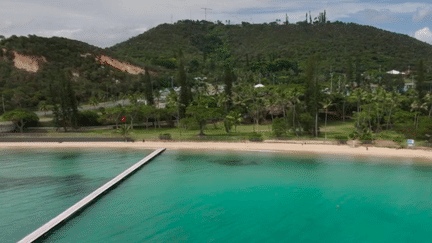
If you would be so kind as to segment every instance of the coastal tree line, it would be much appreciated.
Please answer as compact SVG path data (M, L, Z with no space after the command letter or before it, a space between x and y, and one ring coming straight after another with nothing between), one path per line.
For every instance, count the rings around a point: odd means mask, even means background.
M23 120L23 110L31 106L27 101L37 102L39 109L44 110L49 109L53 111L55 125L66 130L88 125L115 122L117 126L119 117L127 116L133 130L134 122L154 120L159 127L162 119L173 125L173 118L184 126L191 127L191 123L197 124L203 136L207 120L215 123L222 120L227 132L232 132L232 126L238 125L241 120L250 120L255 126L270 116L272 121L279 117L276 123L283 124L283 129L274 129L282 132L277 136L299 136L305 133L316 137L320 135L322 125L326 126L328 115L335 119L335 114L344 120L348 114L357 122L352 135L365 136L373 132L377 133L384 129L390 129L403 122L412 121L412 125L417 128L430 118L431 105L425 82L427 72L422 59L415 66L415 74L416 89L403 94L404 81L401 76L390 75L381 70L367 69L361 62L361 56L348 57L345 65L337 72L324 68L326 58L318 54L311 55L305 60L294 61L278 57L277 53L271 53L250 58L245 52L245 67L239 67L231 32L223 28L214 28L206 35L195 35L195 45L201 45L202 62L184 54L182 49L178 49L172 59L174 70L167 69L166 73L156 77L150 75L147 66L144 73L135 77L113 70L107 66L95 66L93 71L87 72L81 77L74 77L72 68L64 62L53 62L40 67L43 71L33 76L35 81L39 79L45 81L30 83L25 75L11 69L5 73L8 87L12 78L16 81L17 87L4 93L11 107L20 108L20 112L12 116L6 113L1 118L16 122L21 128L23 123L30 124L30 116ZM77 108L82 100L82 92L85 92L91 104L107 101L110 93L114 99L129 99L133 105L129 107L117 107L96 113L92 112L79 112ZM180 87L180 92L171 91L166 108L160 109L155 107L160 95L161 87L173 87L174 83ZM225 91L212 96L208 95L208 87L216 87L222 84ZM25 87L43 91L31 98L26 96L26 92L18 87ZM208 78L206 83L200 82L194 78L204 75ZM141 105L136 102L141 98L147 99L147 105ZM254 88L257 83L265 84L265 88ZM379 84L373 93L370 84ZM82 81L88 78L95 81L87 83ZM324 121L318 114L326 114ZM84 65L95 65L87 60ZM287 82L280 74L287 76ZM5 71L9 65L3 65ZM106 90L101 89L106 83Z

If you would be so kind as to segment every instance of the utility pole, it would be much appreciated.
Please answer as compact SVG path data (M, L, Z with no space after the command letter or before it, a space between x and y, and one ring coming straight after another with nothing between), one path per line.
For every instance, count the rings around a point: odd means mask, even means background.
M171 24L173 24L173 15L171 13Z
M206 10L205 11L205 21L206 19L206 13L207 9L209 10L213 10L209 8L201 8L202 9Z

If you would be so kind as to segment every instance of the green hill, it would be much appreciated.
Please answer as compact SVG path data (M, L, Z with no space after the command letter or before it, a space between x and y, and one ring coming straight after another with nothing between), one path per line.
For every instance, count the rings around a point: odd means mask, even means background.
M40 101L49 100L49 83L56 82L63 76L58 72L69 71L69 77L73 80L72 84L79 103L84 103L88 102L91 96L101 97L101 101L106 101L109 99L119 98L119 94L125 94L141 89L139 82L138 76L124 72L106 64L102 65L94 59L101 55L106 55L111 57L115 57L115 55L106 50L79 41L58 37L46 38L33 35L26 36L13 36L0 41L0 49L4 49L6 52L0 51L0 92L3 96L6 110L10 110L17 107L28 108L36 108ZM44 57L46 62L39 61L37 73L29 71L24 68L17 67L16 62L16 58L28 57L26 61L30 60L34 57ZM158 71L157 68L151 68L152 71ZM124 63L125 60L118 60ZM15 51L18 55L13 55Z
M308 24L302 21L297 24L280 25L275 22L267 24L250 24L244 22L240 25L225 25L221 23L216 24L205 21L194 21L186 20L171 24L162 24L126 41L107 48L119 57L143 63L151 63L165 66L174 69L176 53L180 48L188 61L195 59L201 63L205 54L207 58L214 50L218 48L226 37L231 47L231 53L234 67L251 69L254 63L261 61L272 61L278 58L287 59L300 65L312 55L318 52L321 56L321 70L329 72L331 66L335 72L345 72L349 57L356 63L358 68L362 70L379 69L380 67L384 70L407 70L408 66L415 67L419 58L424 58L427 64L431 63L432 46L409 36L390 32L373 27L356 24L339 22L320 24Z
M263 75L262 83L275 82L305 82L303 68L306 60L314 54L320 54L320 64L318 70L321 81L330 81L330 67L335 74L333 81L350 71L353 75L346 75L352 80L358 80L362 72L380 69L384 72L393 69L401 71L410 68L414 71L420 58L425 59L426 73L426 80L431 80L432 46L408 36L394 33L367 26L350 23L335 22L309 24L305 22L294 24L280 25L275 22L260 24L225 25L220 22L196 21L185 20L172 24L162 24L128 40L108 48L102 49L79 41L57 37L47 38L30 35L26 37L13 36L0 41L0 47L8 51L4 54L0 50L0 92L3 96L6 110L17 108L35 108L41 101L49 99L48 84L62 78L58 71L68 70L79 103L87 103L92 96L100 97L101 101L120 98L122 94L132 93L143 90L143 86L137 75L132 75L105 64L101 65L94 60L96 56L103 54L140 67L148 66L150 71L158 72L158 76L152 76L154 90L164 87L177 86L176 73L181 54L190 77L205 75L212 81L222 83L221 61L229 61L231 67L243 72L249 70ZM24 71L14 67L12 50L27 56L42 56L46 58L47 63L40 63L39 70L35 73ZM394 77L382 75L382 81L391 82ZM82 57L88 52L90 57Z

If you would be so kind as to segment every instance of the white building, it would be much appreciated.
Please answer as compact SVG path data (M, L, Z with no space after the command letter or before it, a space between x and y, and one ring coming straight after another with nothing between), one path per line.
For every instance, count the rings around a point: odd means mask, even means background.
M396 70L392 70L387 72L389 74L393 74L397 75L400 74L404 75L405 73L404 72L400 72Z

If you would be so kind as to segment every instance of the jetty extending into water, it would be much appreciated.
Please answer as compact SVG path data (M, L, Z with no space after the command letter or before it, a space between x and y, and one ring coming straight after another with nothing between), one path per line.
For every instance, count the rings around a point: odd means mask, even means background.
M93 202L95 200L118 184L118 183L134 173L143 165L164 151L165 151L165 148L159 148L143 159L132 166L96 190L60 214L39 228L22 239L17 243L26 243L33 242L41 238L47 234L53 229L58 226Z

